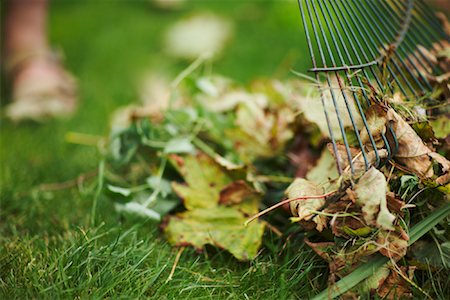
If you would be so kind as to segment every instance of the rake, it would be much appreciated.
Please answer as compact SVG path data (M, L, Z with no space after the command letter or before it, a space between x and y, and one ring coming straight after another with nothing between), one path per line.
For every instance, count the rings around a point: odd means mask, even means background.
M320 96L339 175L343 173L344 161L348 163L346 167L354 175L356 155L363 162L365 170L373 166L379 168L394 156L398 148L397 138L390 124L381 135L384 152L380 153L380 144L375 141L368 118L373 103L383 101L373 95L380 94L393 98L397 94L407 101L432 101L430 96L433 90L432 76L446 71L430 57L429 52L442 50L450 40L439 21L427 5L421 0L299 0L299 4L308 47L312 62L312 67L309 71L315 74L315 79L319 84Z

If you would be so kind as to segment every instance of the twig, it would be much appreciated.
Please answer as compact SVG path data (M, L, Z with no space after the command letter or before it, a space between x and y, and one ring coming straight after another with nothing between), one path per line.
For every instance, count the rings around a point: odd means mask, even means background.
M179 74L171 84L171 88L176 88L182 81L192 73L200 66L206 61L211 58L211 54L209 53L205 53L199 57L185 69L180 73Z
M333 191L328 193L320 195L305 196L287 199L280 202L264 210L253 216L244 223L246 227L249 223L263 215L283 205L289 203L293 201L299 200L316 199L325 198L332 195L336 193L338 191Z
M104 137L95 135L82 133L74 132L68 132L65 136L65 141L69 143L82 145L89 146L98 146L99 142L104 139Z
M391 160L389 160L389 163L396 168L406 173L413 174L415 174L415 172L414 172L410 169L404 166L402 166L396 163ZM416 174L420 179L424 179L424 177Z
M171 271L166 281L166 283L172 280L176 267L183 252L185 248L186 247L181 247L177 253L177 254L175 258L174 263L172 267Z
M77 186L85 180L90 179L94 177L98 174L98 170L97 169L79 175L79 176L73 179L62 182L50 183L42 184L38 186L39 190L44 192L49 191L55 191L67 189Z

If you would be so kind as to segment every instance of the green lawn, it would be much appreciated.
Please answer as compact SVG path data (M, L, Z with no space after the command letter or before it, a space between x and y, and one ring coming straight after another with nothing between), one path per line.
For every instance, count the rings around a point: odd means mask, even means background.
M43 191L38 188L42 184L68 181L96 169L101 156L95 147L71 144L64 141L67 131L99 135L107 135L110 115L117 107L138 101L137 85L139 77L149 69L162 68L174 76L189 63L169 59L162 52L162 37L165 28L183 15L198 9L210 9L235 21L235 36L222 57L213 64L214 71L245 83L256 77L288 76L290 68L304 72L309 63L296 0L240 0L191 0L188 9L172 12L164 12L153 9L148 1L139 0L129 1L109 0L89 1L53 1L50 13L50 37L52 44L63 49L67 66L79 80L80 108L71 120L49 122L42 125L28 123L17 125L3 119L1 125L0 299L50 298L139 298L152 297L156 299L190 298L249 299L304 299L316 294L326 286L328 272L324 263L304 245L300 236L284 241L267 232L261 253L253 262L239 263L228 253L211 248L200 254L191 249L185 249L172 280L167 282L177 251L169 246L160 232L157 224L136 219L123 219L115 212L111 203L100 196L95 226L90 226L91 210L96 188L95 180L87 180L77 187L54 191ZM423 287L441 295L439 283L429 282L426 277L421 281L429 284Z

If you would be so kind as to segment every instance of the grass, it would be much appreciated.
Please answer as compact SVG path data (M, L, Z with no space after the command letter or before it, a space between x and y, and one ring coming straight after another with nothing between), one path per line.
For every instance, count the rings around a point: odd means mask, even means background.
M170 298L284 298L305 298L317 293L323 288L325 280L321 273L325 274L324 264L305 247L300 239L290 242L283 248L283 242L269 235L264 249L255 261L248 263L238 263L227 253L211 248L200 255L191 249L185 249L172 280L166 283L176 254L160 234L157 224L121 218L106 199L99 198L95 226L90 225L91 210L95 194L95 180L87 181L79 187L54 191L42 191L37 188L41 184L67 181L97 168L100 156L94 147L70 144L65 141L65 135L70 131L99 135L107 134L109 117L116 107L138 101L137 86L139 77L150 68L163 68L174 76L188 64L172 60L162 53L161 41L164 30L170 23L192 10L207 8L234 19L236 23L236 36L223 55L214 65L214 71L246 82L256 77L287 75L293 58L297 69L303 69L310 59L299 54L304 42L295 1L242 1L238 2L192 1L193 7L183 11L161 12L152 9L147 1L53 1L50 11L50 37L52 44L64 50L67 68L78 78L80 105L78 112L72 119L49 122L41 125L29 123L17 125L2 119L1 134L1 202L0 299L48 298Z
M96 189L95 180L87 180L77 187L55 191L43 191L36 188L43 183L63 182L96 169L101 158L95 148L67 143L64 136L70 131L99 135L107 134L109 117L115 108L138 101L137 84L139 77L149 69L160 68L175 76L188 63L175 61L163 55L161 41L164 30L170 23L194 9L209 9L232 18L236 25L236 35L223 56L214 65L214 71L247 83L254 77L275 76L285 77L292 66L299 71L304 71L309 63L296 1L190 1L193 6L183 11L163 12L152 9L147 1L116 1L53 1L50 11L50 38L53 45L59 46L64 50L67 66L79 80L80 107L76 115L70 120L53 121L40 125L28 123L17 125L2 119L0 140L1 188L0 234L0 299L50 298L146 298L165 299L182 298L279 299L308 298L320 292L326 285L327 270L324 263L303 244L301 235L285 242L267 233L261 253L253 262L238 263L228 253L211 248L200 254L189 248L184 251L171 281L166 282L178 251L166 243L155 223L121 218L106 199L99 197L95 226L91 226L91 213ZM426 274L422 280L443 299L448 285L439 286L441 281L430 281ZM446 277L441 273L434 276Z

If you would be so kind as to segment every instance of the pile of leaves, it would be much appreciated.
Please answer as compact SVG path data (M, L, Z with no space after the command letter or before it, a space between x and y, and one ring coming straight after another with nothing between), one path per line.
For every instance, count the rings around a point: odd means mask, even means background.
M288 143L292 143L300 118L295 110L294 99L289 92L289 84L276 81L260 80L245 88L222 76L214 75L207 77L186 78L163 102L150 103L143 106L130 106L119 110L113 118L107 152L108 168L106 172L107 184L107 196L112 199L117 210L124 214L161 221L161 227L169 242L175 246L192 246L202 252L206 244L225 249L238 259L243 261L255 258L260 248L266 222L261 220L244 226L246 220L257 213L263 205L262 200L267 191L275 186L281 194L287 183L277 185L277 181L288 182L292 180L285 173L293 175L296 170L284 153Z
M167 86L169 97L163 97L143 106L132 106L119 110L113 119L107 148L106 193L120 213L160 221L162 232L173 246L191 246L203 252L206 244L225 249L240 261L251 260L258 255L266 229L282 232L293 226L299 227L307 236L305 242L329 264L329 281L331 285L379 255L389 258L389 263L368 276L359 289L376 291L380 297L398 298L411 295L411 285L422 291L413 281L414 270L428 268L450 268L450 222L449 213L439 218L439 226L429 231L436 224L430 221L415 238L428 234L414 245L411 240L411 228L420 229L432 212L448 204L450 191L449 106L448 89L450 76L437 78L435 92L424 101L411 102L396 93L390 96L372 90L372 104L367 114L367 120L375 143L370 143L366 132L359 132L370 164L375 164L375 150L385 164L380 168L366 167L362 159L361 148L351 146L354 169L351 173L344 145L338 143L336 154L328 144L328 131L316 87L302 80L258 80L245 87L217 74L205 76L191 74ZM293 216L290 220L279 211L285 222L270 224L270 218L246 222L260 210L282 200L283 190ZM388 151L381 137L391 129L397 137L398 150L392 160L386 161ZM436 62L449 61L448 52L430 53ZM336 160L344 171L339 176L336 170Z

